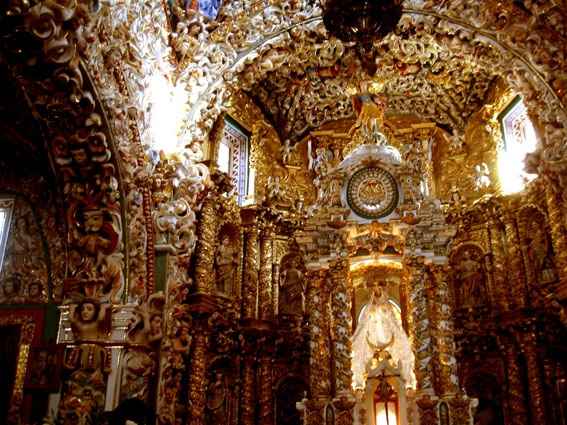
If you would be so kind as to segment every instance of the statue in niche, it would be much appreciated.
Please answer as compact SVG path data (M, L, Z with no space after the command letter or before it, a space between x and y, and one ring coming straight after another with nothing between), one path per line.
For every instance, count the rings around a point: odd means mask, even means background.
M527 254L529 261L533 268L536 282L542 284L553 282L557 279L552 256L552 252L550 242L543 223L539 220L534 220L529 227L528 237L526 238L527 246Z
M229 404L228 387L225 378L221 372L215 372L213 379L210 380L207 392L206 414L207 424L212 425L228 423Z
M298 256L293 256L284 268L280 278L279 298L278 309L280 314L287 315L302 315L305 310L305 288L304 275L301 269L301 263Z
M471 248L462 250L460 255L456 259L455 264L459 301L462 307L472 307L480 305L485 305L487 297L486 290L486 275L482 261L481 253Z
M105 333L108 321L107 313L111 307L110 303L101 305L93 300L89 300L87 299L77 305L72 305L70 308L70 319L73 332L76 338L80 340L97 340Z
M217 275L216 276L216 288L217 292L226 295L232 295L233 291L233 286L238 266L238 249L232 244L229 236L225 234L221 238L221 242L216 249L215 262Z

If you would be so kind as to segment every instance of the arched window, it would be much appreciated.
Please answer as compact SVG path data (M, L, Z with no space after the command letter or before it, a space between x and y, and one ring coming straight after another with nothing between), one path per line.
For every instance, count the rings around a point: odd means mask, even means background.
M217 153L217 166L219 170L225 172L230 176L235 189L235 193L240 206L249 204L253 197L254 191L254 170L250 169L249 163L250 147L250 133L229 116L227 115L224 120L224 128L219 143Z
M536 149L537 141L536 134L532 123L529 118L526 108L521 97L517 96L499 117L502 129L502 133L503 143L498 152L498 171L502 192L506 194L516 193L522 190L527 182L535 178L535 175L528 174L524 170L524 160L527 154L532 152Z
M5 251L10 226L11 218L14 202L13 198L0 198L0 273L2 269Z

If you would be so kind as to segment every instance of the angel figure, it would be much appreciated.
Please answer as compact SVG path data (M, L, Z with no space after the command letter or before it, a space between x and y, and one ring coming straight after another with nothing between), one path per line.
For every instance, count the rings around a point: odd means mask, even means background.
M353 136L357 130L364 126L368 134L373 134L378 129L384 128L384 114L387 104L385 96L378 94L376 89L368 82L361 82L361 91L352 97L353 108L357 112L358 116L357 120L353 126L349 130L349 136Z
M490 173L489 169L486 163L477 164L474 169L475 177L474 176L476 190L480 190L488 188L491 184Z
M73 332L76 338L83 340L95 340L99 338L104 330L104 325L106 321L108 311L111 307L111 304L100 304L96 301L87 299L76 305L72 305L70 308L70 319Z
M280 151L282 159L283 165L289 165L293 149L293 148L289 139L286 139Z

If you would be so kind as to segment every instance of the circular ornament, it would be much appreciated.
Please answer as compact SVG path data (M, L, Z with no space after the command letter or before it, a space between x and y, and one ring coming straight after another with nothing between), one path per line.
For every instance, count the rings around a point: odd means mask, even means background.
M399 197L398 187L394 178L390 173L382 168L376 167L369 167L358 171L351 177L347 187L347 200L350 207L356 214L365 219L377 219L385 217L391 214L398 205Z

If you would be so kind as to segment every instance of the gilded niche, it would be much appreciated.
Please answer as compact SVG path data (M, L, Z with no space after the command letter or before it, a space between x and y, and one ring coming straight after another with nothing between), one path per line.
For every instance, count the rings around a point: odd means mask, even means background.
M488 304L487 281L487 275L484 260L484 255L482 251L478 246L471 244L464 244L457 248L451 256L451 262L453 271L455 296L457 309L464 308L472 308L480 306L485 306Z
M280 315L302 315L305 310L305 293L306 289L305 274L305 268L301 256L297 253L290 253L281 260L281 269L279 287L279 291L278 310Z
M49 274L47 255L44 247L45 242L41 226L30 203L17 196L13 204L13 214L8 235L5 258L0 277L0 303L39 303L46 302L48 294Z
M236 289L235 286L238 268L240 251L238 238L239 236L235 229L230 226L224 226L219 233L219 242L216 248L215 254L216 284L215 288L217 293L229 296L234 295Z

